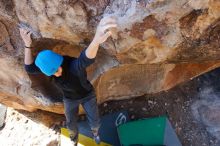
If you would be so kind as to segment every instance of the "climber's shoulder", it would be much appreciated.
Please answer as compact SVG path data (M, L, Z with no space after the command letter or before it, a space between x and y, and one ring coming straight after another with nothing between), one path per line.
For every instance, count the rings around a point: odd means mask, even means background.
M40 74L41 73L40 69L36 66L34 62L33 63L28 65L26 64L25 63L24 67L27 73L32 74Z

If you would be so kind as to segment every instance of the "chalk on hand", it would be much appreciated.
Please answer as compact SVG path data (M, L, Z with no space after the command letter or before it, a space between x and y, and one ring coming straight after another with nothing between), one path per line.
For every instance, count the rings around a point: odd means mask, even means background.
M23 28L27 30L29 30L27 31L32 33L32 37L36 39L39 38L41 38L42 37L40 33L32 28L29 24L22 22L21 21L18 25L19 28Z

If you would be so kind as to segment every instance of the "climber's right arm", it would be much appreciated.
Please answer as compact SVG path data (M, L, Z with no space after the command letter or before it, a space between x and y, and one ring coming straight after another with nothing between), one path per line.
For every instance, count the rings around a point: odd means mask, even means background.
M26 29L22 28L20 28L20 34L24 42L25 46L25 51L24 55L25 53L24 61L25 65L29 65L33 63L34 62L33 60L32 51L30 47L31 47L32 41L31 36L31 32Z
M26 71L31 74L37 74L41 73L40 69L35 65L34 60L32 54L31 46L32 42L31 36L31 32L25 29L21 28L20 29L20 34L24 42L25 46L24 58L24 62L25 66L24 66Z
M25 65L29 65L33 63L34 62L33 59L32 52L31 48L26 48L27 46L25 48L25 52L24 63Z

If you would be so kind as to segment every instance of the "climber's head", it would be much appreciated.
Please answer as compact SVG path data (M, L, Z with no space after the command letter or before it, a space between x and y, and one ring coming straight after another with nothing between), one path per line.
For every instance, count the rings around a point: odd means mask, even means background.
M62 68L61 65L63 61L63 56L60 55L50 50L44 50L42 51L38 54L36 59L35 62L36 66L46 75L49 76L54 75L58 77L61 76L62 72Z

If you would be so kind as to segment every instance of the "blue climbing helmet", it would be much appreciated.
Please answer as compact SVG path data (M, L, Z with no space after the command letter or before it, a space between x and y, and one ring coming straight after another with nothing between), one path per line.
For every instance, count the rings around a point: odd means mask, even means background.
M60 55L50 50L44 50L40 52L37 56L35 60L35 63L38 68L40 68L41 71L48 76L50 76L56 73L56 72L61 65L63 61L63 56Z

